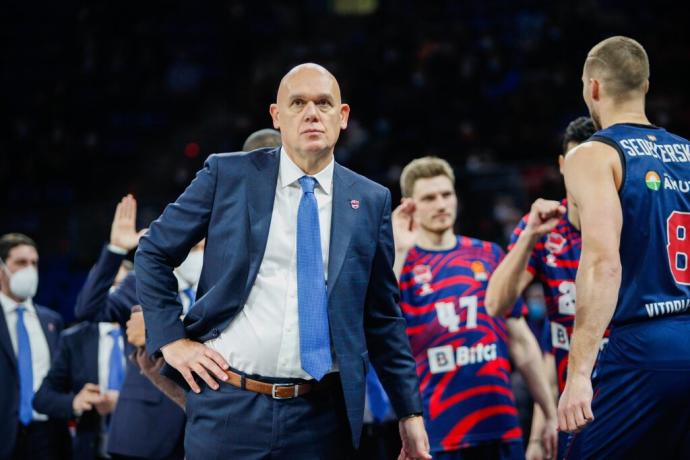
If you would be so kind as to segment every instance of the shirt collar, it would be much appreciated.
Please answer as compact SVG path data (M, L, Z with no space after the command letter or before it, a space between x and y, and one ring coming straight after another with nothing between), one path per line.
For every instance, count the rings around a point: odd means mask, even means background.
M290 158L283 147L281 147L280 157L279 174L280 186L284 188L291 185L299 180L303 176L307 174L298 167ZM332 158L328 165L318 173L312 176L316 179L320 188L327 194L331 193L333 179L334 165L334 159Z
M4 311L6 315L10 313L15 311L19 305L18 303L0 291L0 302ZM27 312L35 313L35 309L31 298L21 301L21 305L25 305Z
M119 329L120 326L118 324L114 324L107 322L100 322L98 323L99 329L99 333L101 337L103 337L107 336L110 332L111 331L115 329Z

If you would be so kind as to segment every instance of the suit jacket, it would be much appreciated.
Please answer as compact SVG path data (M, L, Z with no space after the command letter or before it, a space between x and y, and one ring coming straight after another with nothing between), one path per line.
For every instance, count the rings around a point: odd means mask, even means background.
M0 314L0 389L0 421L0 460L9 458L14 448L19 420L19 379L17 363L17 358L12 345L6 320L4 314ZM55 355L58 345L59 335L63 328L63 321L59 314L47 308L34 304L40 322L47 341L52 360ZM68 436L67 427L65 423L64 428L64 435Z
M186 337L203 342L218 336L244 306L257 275L267 243L278 174L280 148L210 156L194 180L176 202L169 205L141 240L136 254L137 290L147 323L147 347L152 353L174 340ZM332 216L328 274L328 313L332 343L338 362L348 417L354 445L358 445L364 409L365 377L371 359L399 417L422 411L415 365L405 330L405 322L400 312L398 284L392 269L394 255L391 222L391 198L388 190L336 163L334 168ZM176 280L171 270L182 262L193 245L207 237L202 272L197 292L197 302L182 323L179 319L182 307L177 297ZM167 369L169 377L177 373Z
M165 458L171 455L182 438L184 430L185 418L184 412L174 403L160 392L139 370L135 364L127 360L125 377L116 408L112 415L108 443L108 452L121 455L156 459ZM136 296L136 276L131 272L114 292L109 292L123 257L113 253L104 248L99 260L91 271L83 288L78 297L74 315L81 320L119 322L124 331L131 312L131 307L138 303ZM128 355L134 351L134 347L125 341L125 353ZM157 430L150 430L153 425Z
M99 384L98 365L99 339L99 327L97 323L81 323L64 331L61 336L60 348L53 362L49 372L35 396L33 404L36 410L47 415L52 418L68 420L74 418L72 402L75 396L79 393L86 383ZM98 452L98 442L101 429L101 416L93 409L84 413L77 419L76 434L73 443L73 459L96 459Z

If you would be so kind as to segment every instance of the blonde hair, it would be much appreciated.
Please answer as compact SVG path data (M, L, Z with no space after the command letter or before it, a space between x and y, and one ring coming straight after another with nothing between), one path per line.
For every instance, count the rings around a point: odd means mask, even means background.
M448 177L454 185L455 183L455 178L453 170L449 163L445 160L434 156L428 156L416 159L406 165L402 172L400 180L401 191L403 197L408 197L412 196L415 184L418 179L437 177L442 175Z
M645 91L645 85L649 78L649 62L647 54L643 46L633 39L623 36L615 36L604 40L593 47L588 54L585 62L584 71L585 76L595 77L604 82L607 93L617 101L624 100L632 96L637 96Z

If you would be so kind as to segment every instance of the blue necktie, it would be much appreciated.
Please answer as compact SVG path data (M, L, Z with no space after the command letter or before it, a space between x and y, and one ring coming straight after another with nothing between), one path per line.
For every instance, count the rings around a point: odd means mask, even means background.
M17 322L16 326L18 350L18 364L20 389L19 420L25 426L30 424L32 420L33 379L32 356L29 336L24 323L24 314L27 308L20 304L17 308Z
M300 354L302 369L318 381L332 368L331 348L327 310L327 295L321 247L319 218L317 202L314 193L316 181L313 177L303 176L299 180L303 193L299 206L297 228L297 283L299 326Z
M195 294L194 290L190 287L185 289L182 292L188 297L189 301L189 305L187 309L188 312L191 309L195 302Z
M383 422L391 409L389 399L382 386L373 368L370 369L367 375L367 383L366 388L370 411L371 411L374 422L379 423Z
M120 342L121 332L120 328L116 328L107 333L109 334L113 340L113 344L110 355L109 364L108 385L108 389L119 391L121 388L124 378L123 352L120 346Z

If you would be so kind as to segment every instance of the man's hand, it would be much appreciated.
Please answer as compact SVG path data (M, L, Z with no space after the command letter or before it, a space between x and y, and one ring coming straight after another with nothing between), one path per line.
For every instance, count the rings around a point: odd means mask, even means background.
M429 442L422 416L412 416L404 419L399 422L399 430L402 443L402 448L397 460L404 460L431 459Z
M419 231L418 226L413 217L415 209L414 201L410 198L403 198L401 204L392 212L392 223L395 247L396 254L405 254L415 245L417 237Z
M213 376L223 381L227 380L227 376L224 371L228 369L229 365L221 355L215 351L200 343L185 338L169 343L160 349L166 362L180 372L194 393L199 393L200 389L196 382L192 373L196 374L203 379L210 388L216 390L220 387Z
M101 401L94 404L94 406L99 414L103 416L107 415L113 412L117 403L119 392L112 390L108 390L102 397Z
M559 402L558 413L559 430L570 432L577 432L581 430L588 424L594 420L591 405L593 394L591 379L582 375L574 373L568 375L565 388Z
M126 323L126 331L127 341L131 344L137 347L143 347L145 344L145 324L143 314L140 306L136 305L132 308L132 312L129 319Z
M93 409L94 405L101 403L103 399L100 393L100 387L96 384L90 383L86 383L73 400L72 405L74 413L79 414Z
M525 460L546 460L550 458L545 455L544 450L542 446L541 439L537 438L530 440L527 447L525 454Z
M110 244L128 251L134 249L138 244L140 237L145 233L145 228L138 233L135 226L136 222L137 206L136 201L132 195L128 193L120 202L117 206L111 227Z
M538 238L548 233L554 229L560 220L566 213L566 209L560 202L551 200L546 200L539 198L532 204L528 218L527 224L525 228L524 233Z
M545 418L543 429L541 433L541 442L544 459L548 459L555 458L558 450L558 421L555 417Z

